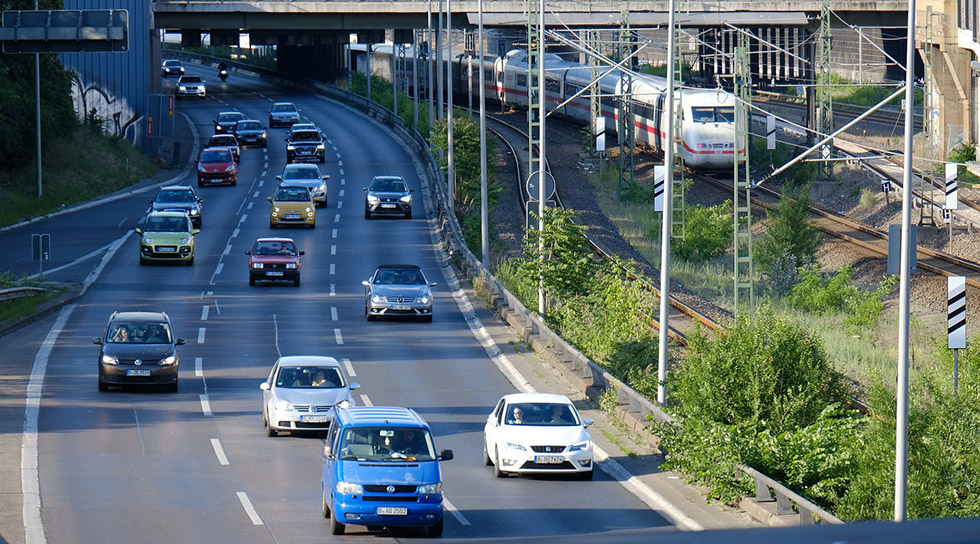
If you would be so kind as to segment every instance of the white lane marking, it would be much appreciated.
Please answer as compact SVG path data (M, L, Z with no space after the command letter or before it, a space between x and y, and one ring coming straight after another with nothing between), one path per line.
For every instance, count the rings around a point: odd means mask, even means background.
M228 255L230 252L232 247L231 244L227 244L224 250L222 255Z
M329 273L330 275L334 275L335 273L335 264L333 263L331 263L329 269Z
M128 217L124 217L117 226L117 228L121 228L124 222L129 218Z
M362 404L362 405L370 407L374 405L373 404L370 400L368 396L365 394L361 394L360 397Z
M338 345L343 345L344 343L341 331L339 328L335 328L334 331L336 341Z
M204 416L212 416L213 414L210 406L209 399L207 394L200 394L200 401L202 412Z
M217 312L219 316L221 315L220 308L219 308L217 299L216 299L213 301Z
M214 292L210 290L206 292L206 295L209 296L213 296Z
M264 180L259 180L258 185L258 187L262 187L264 184Z
M353 367L349 358L342 358L341 361L345 368L349 377L356 377L357 375Z
M264 525L262 520L253 506L245 492L240 492L236 493L244 509L254 525L259 526Z
M336 223L340 222L341 216L338 212L336 215L335 213L335 223Z
M342 168L340 168L339 171L340 175L345 175L344 169Z
M333 145L332 147L334 151L338 151L338 150L337 146Z
M259 195L259 191L255 191L253 194L253 198L257 198Z
M235 238L239 235L240 231L240 228L235 228L231 236L231 238Z
M220 440L216 438L212 438L211 443L216 455L220 465L225 466L230 465L229 461L221 445Z
M133 234L133 231L129 231L120 238L101 247L73 261L52 269L43 271L47 274L51 274L62 270L74 265L78 264L103 252L114 247L118 248L129 236ZM42 275L39 273L27 276L27 279L33 279ZM61 212L59 212L45 217L51 217ZM0 232L5 232L7 229L0 229ZM116 252L113 248L112 253ZM102 261L105 262L105 257Z
M343 201L338 201L337 206L338 210L339 209L343 207Z
M327 142L331 144L333 144L332 140L328 139L327 138Z
M335 284L330 284L329 287L329 296L334 296L336 295L335 288Z
M338 166L341 167L343 166L343 162L342 161L338 161Z
M346 184L346 180L345 178L341 178L340 184L343 186Z
M331 245L330 255L336 255L336 245Z
M345 196L345 190L341 189L339 192L339 196L341 197Z
M336 153L337 158L339 159L343 156L339 153L340 152Z
M332 307L330 308L331 320L334 321L338 321L338 316L337 309L336 307Z
M332 229L332 238L337 238L338 233L338 229Z
M273 318L275 333L275 346L277 351L277 355L281 357L281 352L279 346L279 332L278 327L277 318L276 314L273 314Z
M203 377L203 361L202 357L195 357L195 377Z
M243 223L247 218L247 214L245 214L240 217L240 221L238 222Z
M263 177L267 175L268 174L268 170L263 170L262 174L261 174Z
M269 168L268 167L268 162L264 162L263 167L265 169ZM264 152L264 155L267 155L267 152Z
M203 344L205 340L205 336L206 328L204 327L200 327L199 330L197 341L198 344Z
M254 204L255 203L250 201L247 205L246 207L249 211L250 210L253 208Z
M214 274L216 275L220 274L223 269L223 263L221 262L219 262L217 266Z
M145 456L145 447L143 438L137 410L135 405L136 404L132 405L134 413L134 419L136 427L140 441L141 447L141 454Z
M461 525L467 526L471 525L470 523L456 507L443 495L443 501L445 506Z
M205 321L208 319L209 311L209 307L210 306L206 305L202 307L201 321Z

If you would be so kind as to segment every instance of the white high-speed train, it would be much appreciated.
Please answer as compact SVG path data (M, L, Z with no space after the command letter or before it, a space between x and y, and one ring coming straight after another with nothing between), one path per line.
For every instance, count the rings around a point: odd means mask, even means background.
M731 170L734 165L734 131L735 97L723 89L675 89L675 96L679 93L683 111L681 157L689 168L706 171ZM487 99L501 102L508 106L526 108L528 103L527 69L528 63L526 50L512 50L503 57L480 57L453 52L453 91L458 100L471 92L476 96L479 92L479 70L484 69ZM658 152L663 152L666 135L664 108L667 82L665 78L642 74L632 77L632 111L634 118L636 143L646 145ZM565 60L554 54L545 54L545 94L550 112L587 86L592 79L590 67ZM601 77L599 85L602 114L607 118L606 133L615 133L618 120L622 80L618 69ZM590 96L588 90L553 113L586 124L590 122ZM375 45L372 49L372 72L390 75L392 47ZM353 45L352 49L360 56L364 54L364 45ZM413 53L409 47L405 57L410 60ZM470 89L470 73L472 65L472 85ZM421 77L424 67L417 68Z

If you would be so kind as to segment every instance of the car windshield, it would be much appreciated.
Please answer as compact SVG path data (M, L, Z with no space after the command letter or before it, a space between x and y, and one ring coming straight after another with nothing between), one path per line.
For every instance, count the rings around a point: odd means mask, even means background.
M405 185L403 180L399 179L382 178L380 179L375 179L371 185L370 191L377 192L405 192L406 190Z
M282 187L277 190L274 200L282 202L302 202L311 200L310 193L308 189L300 187Z
M203 82L201 78L197 76L183 76L180 81L182 83L198 83Z
M240 113L220 113L217 119L219 123L233 123L244 118L244 115Z
M208 143L208 147L237 146L237 140L235 140L234 136L228 135L215 135L217 136L212 136Z
M378 271L375 276L373 283L377 284L400 285L424 285L426 282L420 270L405 268L407 269L385 268Z
M342 460L350 460L384 462L422 461L435 461L436 457L431 435L427 429L411 427L350 427L342 431L338 448L338 458Z
M164 216L151 216L146 219L144 228L144 232L161 232L184 233L189 232L188 217Z
M230 151L226 150L213 149L203 151L201 157L200 162L205 163L227 163L232 162L233 159Z
M284 180L301 179L313 179L320 180L320 173L316 166L310 165L305 165L286 169L283 173L282 177Z
M132 343L155 344L172 344L172 337L168 322L114 322L108 327L105 343Z
M572 405L563 403L510 403L505 410L505 423L509 425L554 426L576 426L580 424Z
M272 108L272 112L292 112L296 111L295 105L291 104L274 104Z
M262 130L262 125L258 122L252 121L250 122L239 122L237 125L237 130Z
M292 141L303 141L320 140L319 134L314 131L299 131L293 133L290 137Z
M173 60L169 60L164 62L164 65L170 67L177 67L181 66L181 62L179 61Z
M330 366L289 366L280 368L276 377L276 388L337 388L346 386L338 368Z
M275 255L284 256L295 256L298 254L294 243L290 241L260 241L255 244L252 251L252 255L263 256L271 256Z
M179 203L188 203L196 201L193 196L189 191L179 190L161 190L156 197L156 202Z

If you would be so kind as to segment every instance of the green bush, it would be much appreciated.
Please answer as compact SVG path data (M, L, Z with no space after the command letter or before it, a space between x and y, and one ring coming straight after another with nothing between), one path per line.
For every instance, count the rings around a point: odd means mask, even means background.
M807 187L795 188L787 186L783 188L780 204L767 211L768 221L766 231L757 244L755 251L755 258L761 272L768 273L776 262L786 254L792 255L797 268L807 266L814 262L822 237L820 231L809 221L809 209L810 201Z
M686 211L685 237L671 242L671 254L691 262L703 262L714 256L722 254L731 246L734 229L731 216L732 212L732 201L727 199L724 203L710 207L705 207L694 205L688 207Z
M870 328L878 322L883 308L882 297L888 294L897 282L899 276L893 276L883 281L875 291L864 291L850 283L853 271L849 266L837 271L834 275L823 278L815 268L809 267L801 271L800 281L791 291L786 301L790 307L818 314L842 313L846 315L844 325L850 329Z
M961 164L976 160L976 147L969 143L964 142L953 149L947 155L947 160L954 163L960 163L957 170L957 176L959 181L966 183L977 183L980 178L968 170ZM944 176L944 171L939 171L937 174Z

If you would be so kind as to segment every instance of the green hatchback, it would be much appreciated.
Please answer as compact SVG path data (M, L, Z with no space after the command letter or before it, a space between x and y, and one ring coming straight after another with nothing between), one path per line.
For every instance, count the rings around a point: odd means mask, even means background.
M139 261L141 265L151 262L181 262L187 265L193 264L194 258L194 238L200 231L194 228L188 215L182 212L151 212L144 220L141 227L136 228L135 232L140 235Z

